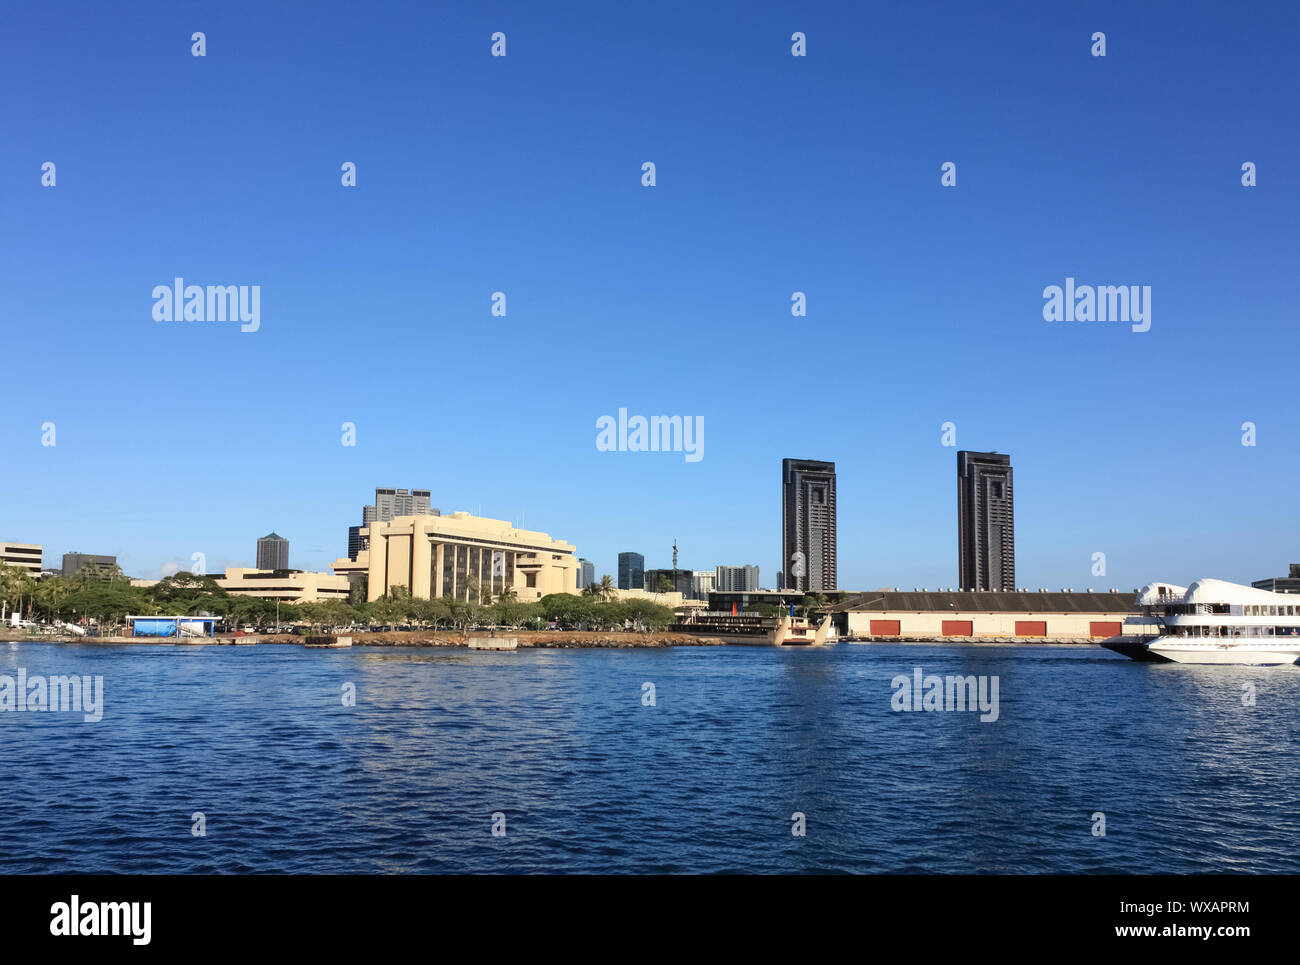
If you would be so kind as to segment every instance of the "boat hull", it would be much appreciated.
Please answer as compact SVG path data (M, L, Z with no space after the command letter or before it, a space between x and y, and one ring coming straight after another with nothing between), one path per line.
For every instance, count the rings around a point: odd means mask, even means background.
M1187 664L1222 665L1274 666L1292 664L1300 657L1300 647L1290 647L1278 649L1269 649L1265 646L1222 644L1196 645L1169 642L1163 643L1148 644L1149 651L1169 661Z

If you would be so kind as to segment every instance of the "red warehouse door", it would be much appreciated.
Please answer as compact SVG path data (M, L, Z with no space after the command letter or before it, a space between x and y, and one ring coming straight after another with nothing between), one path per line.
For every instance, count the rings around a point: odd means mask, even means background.
M941 634L945 636L973 636L973 621L949 620L943 620L942 625Z
M1090 624L1090 635L1093 637L1108 637L1122 635L1122 622L1091 621Z
M1046 621L1016 621L1015 626L1015 636L1047 636L1047 626Z
M900 635L900 620L870 620L870 635Z

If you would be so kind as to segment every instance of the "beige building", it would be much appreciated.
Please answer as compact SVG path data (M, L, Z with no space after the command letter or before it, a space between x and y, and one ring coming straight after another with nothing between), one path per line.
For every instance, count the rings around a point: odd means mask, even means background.
M551 593L577 593L578 560L575 547L541 532L518 529L507 522L457 512L446 516L400 516L386 522L373 522L361 529L362 546L355 561L339 558L331 568L342 578L365 576L368 601L377 600L394 587L405 587L415 598L468 597L476 586L482 594L496 598L509 586L520 602L534 602Z
M277 600L287 603L307 603L333 599L348 600L350 591L348 578L344 575L319 572L250 569L246 568L228 568L225 573L214 575L215 582L233 597L250 597Z
M1126 621L1139 615L1134 593L1082 591L915 591L883 590L859 594L831 608L840 638L875 640L930 640L939 639L1053 641L1098 641L1118 637L1133 637L1156 632L1154 627L1139 627Z
M38 577L42 569L42 546L38 544L27 544L11 542L0 542L0 563L26 570L31 577Z
M676 610L686 608L705 608L707 600L686 599L681 592L654 592L642 589L620 589L614 588L610 600L616 601L643 600Z

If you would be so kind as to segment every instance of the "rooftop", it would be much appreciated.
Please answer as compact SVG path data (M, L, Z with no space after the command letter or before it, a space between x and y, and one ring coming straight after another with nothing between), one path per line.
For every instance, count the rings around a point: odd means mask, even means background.
M1136 592L1102 591L1065 589L1060 591L1022 590L1012 592L915 589L911 591L893 589L856 594L831 607L832 611L915 612L931 611L1095 613L1137 612Z

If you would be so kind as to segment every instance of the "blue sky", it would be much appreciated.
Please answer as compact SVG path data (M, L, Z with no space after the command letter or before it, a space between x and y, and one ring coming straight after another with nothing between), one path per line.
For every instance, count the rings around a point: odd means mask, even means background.
M1299 559L1297 417L1297 11L1285 5L1134 4L353 4L152 3L119 13L94 3L7 3L0 32L0 312L6 361L0 539L44 543L49 566L65 551L116 553L132 575L151 576L202 551L210 569L252 564L256 538L273 529L290 538L292 566L322 569L346 550L346 531L378 485L432 489L434 506L513 520L572 542L605 573L626 548L666 567L675 537L686 567L757 563L768 586L780 561L780 459L826 458L839 466L839 583L846 588L956 584L955 450L941 445L941 423L955 422L959 447L1010 452L1016 471L1018 584L1133 587L1153 579L1260 579ZM1043 289L1070 276L1082 284L1152 286L1152 327L1043 321ZM261 326L153 321L151 290L179 275L191 284L261 286ZM705 457L596 450L596 418L619 411L704 417ZM807 293L808 317L791 317L791 292ZM940 164L957 164L957 187L940 187ZM506 32L507 57L490 57L492 32ZM493 291L507 293L507 317L489 314ZM790 56L792 32L807 34L807 57ZM342 162L357 164L357 187L340 186ZM206 57L190 56L193 31L206 32ZM1107 33L1107 57L1089 55L1096 30ZM1243 162L1257 164L1258 186L1241 186ZM642 162L657 164L657 185L641 186ZM41 186L43 162L56 162L57 186ZM357 446L341 446L342 423L356 423ZM1107 576L1091 575L1093 552L1107 554ZM1241 445L1244 421L1257 424L1257 446ZM45 422L56 424L56 446L40 445Z

